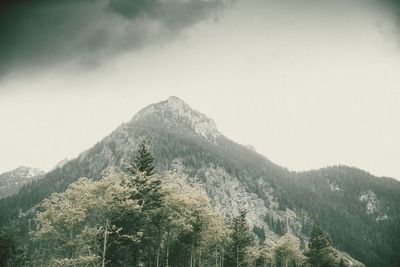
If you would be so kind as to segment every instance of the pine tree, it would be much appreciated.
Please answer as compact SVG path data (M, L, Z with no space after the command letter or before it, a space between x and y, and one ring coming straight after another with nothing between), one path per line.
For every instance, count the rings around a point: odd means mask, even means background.
M331 246L331 242L326 232L323 231L318 222L316 222L313 227L311 234L310 241L308 246L308 250L304 253L307 258L307 262L313 267L330 267L335 265L336 254Z
M138 154L133 163L128 167L128 171L132 174L132 186L136 188L137 190L136 194L132 196L141 205L143 211L150 210L162 207L162 202L161 181L155 174L156 172L154 162L155 158L149 150L148 143L148 139L142 139L138 146Z
M154 162L155 158L149 150L148 142L149 141L145 138L144 137L138 145L138 149L137 150L138 154L136 158L134 159L134 163L129 166L128 169L132 174L145 173L146 176L150 176L154 174L155 174L155 169Z
M141 207L142 216L138 217L123 218L121 225L129 225L129 232L140 232L143 236L136 245L135 243L133 250L135 251L134 262L134 266L139 266L140 262L144 260L143 258L147 256L147 260L153 256L149 255L143 255L142 251L150 251L149 247L156 248L160 245L153 242L160 239L157 235L159 232L163 219L161 210L163 206L163 199L164 195L161 189L161 181L156 173L156 169L154 163L155 158L150 151L147 139L143 139L138 145L138 154L128 169L128 171L132 174L131 185L137 190L131 197L138 202Z
M253 238L250 232L249 227L246 220L246 211L240 209L239 215L233 219L233 223L231 228L230 243L227 250L227 258L226 260L227 266L242 267L247 265L245 260L248 247L252 244Z

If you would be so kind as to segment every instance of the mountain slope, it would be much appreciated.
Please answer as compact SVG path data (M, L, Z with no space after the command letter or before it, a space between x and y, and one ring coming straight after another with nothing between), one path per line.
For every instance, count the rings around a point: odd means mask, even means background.
M39 169L24 166L20 166L14 170L0 174L0 199L17 193L20 188L24 185L35 179L39 179L43 176L45 172Z
M288 231L300 237L304 243L310 231L312 220L319 219L321 225L330 233L335 245L369 266L396 266L400 261L398 254L400 235L400 209L398 205L400 193L400 183L392 179L378 178L357 169L341 166L327 168L310 172L294 173L273 163L263 156L248 148L230 140L219 133L214 122L202 114L190 108L187 104L177 97L171 97L167 100L146 107L133 117L131 121L120 126L112 133L94 146L69 162L45 175L43 179L33 182L16 195L0 202L1 223L6 223L54 192L64 191L71 182L82 176L100 179L102 175L115 169L125 170L127 163L134 159L137 141L145 135L150 141L154 155L157 159L157 167L161 172L173 169L186 174L195 182L200 184L210 197L212 204L228 216L235 215L240 207L249 210L247 218L254 232L262 239L267 238L273 240Z

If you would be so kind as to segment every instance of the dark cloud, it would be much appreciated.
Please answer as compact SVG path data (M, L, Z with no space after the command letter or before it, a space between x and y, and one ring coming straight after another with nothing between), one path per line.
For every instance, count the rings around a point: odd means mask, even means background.
M396 16L398 20L398 25L400 29L400 0L387 0L384 2L389 4L389 7Z
M83 64L101 62L106 59L127 51L137 49L152 44L168 40L177 36L186 28L196 23L212 16L217 16L227 3L227 0L13 0L0 3L0 77L21 70L43 68L65 62L77 61Z

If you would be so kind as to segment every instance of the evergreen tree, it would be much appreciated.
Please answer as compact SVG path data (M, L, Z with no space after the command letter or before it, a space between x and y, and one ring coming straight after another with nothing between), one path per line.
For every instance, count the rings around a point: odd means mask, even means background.
M128 171L132 174L132 185L137 189L137 193L132 197L137 200L138 200L139 204L143 206L143 210L150 210L161 207L162 202L161 181L158 177L155 176L155 167L154 162L155 158L149 150L148 143L147 139L142 139L138 146L138 154L134 160L134 162L128 167Z
M326 232L322 230L318 222L316 222L313 227L310 238L310 241L308 246L308 250L304 253L310 266L315 267L328 267L335 266L336 253L334 251L331 245L331 242Z
M145 173L146 176L150 176L156 173L154 163L155 158L149 150L148 140L145 138L143 138L138 145L137 153L138 153L137 157L134 159L134 163L130 165L131 166L127 169L133 174L137 174L138 172Z
M122 218L121 224L125 229L129 229L128 234L137 233L141 233L142 237L134 246L134 266L139 266L140 262L147 261L151 261L151 258L154 257L151 253L143 254L152 250L148 248L156 249L160 245L159 243L160 227L164 220L162 211L164 194L161 189L161 181L156 173L156 169L154 163L155 159L149 149L148 140L144 138L138 145L138 154L128 169L128 170L132 175L131 184L136 190L132 197L136 201L141 205L142 216L138 217L131 216L126 218Z
M237 267L241 267L246 266L246 258L247 250L253 241L253 237L250 232L249 227L246 220L246 211L240 209L239 215L233 219L233 223L231 227L230 243L227 250L227 258L226 260L227 266Z

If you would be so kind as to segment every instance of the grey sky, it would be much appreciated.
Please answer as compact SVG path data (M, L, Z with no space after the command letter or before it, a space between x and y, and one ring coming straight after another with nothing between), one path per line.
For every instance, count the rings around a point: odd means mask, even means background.
M154 44L159 44L172 39L180 34L182 30L208 17L217 18L219 13L230 0L93 0L21 0L17 1L9 1L3 9L0 4L0 30L2 39L0 43L0 77L28 71L36 71L40 72L45 68L57 66L62 63L71 63L86 68L93 68L110 58Z
M240 143L254 145L258 151L276 163L294 170L305 170L339 163L359 167L375 174L400 178L400 55L398 19L390 6L378 5L376 1L317 1L313 0L251 1L243 0L226 9L218 19L198 20L189 27L184 27L168 42L155 43L103 57L97 68L86 69L71 61L62 61L54 65L40 64L40 68L29 72L25 66L13 67L13 73L0 81L0 173L24 164L48 170L61 159L74 156L93 145L121 123L127 121L142 107L173 95L183 98L187 103L215 120L220 131L228 137Z

